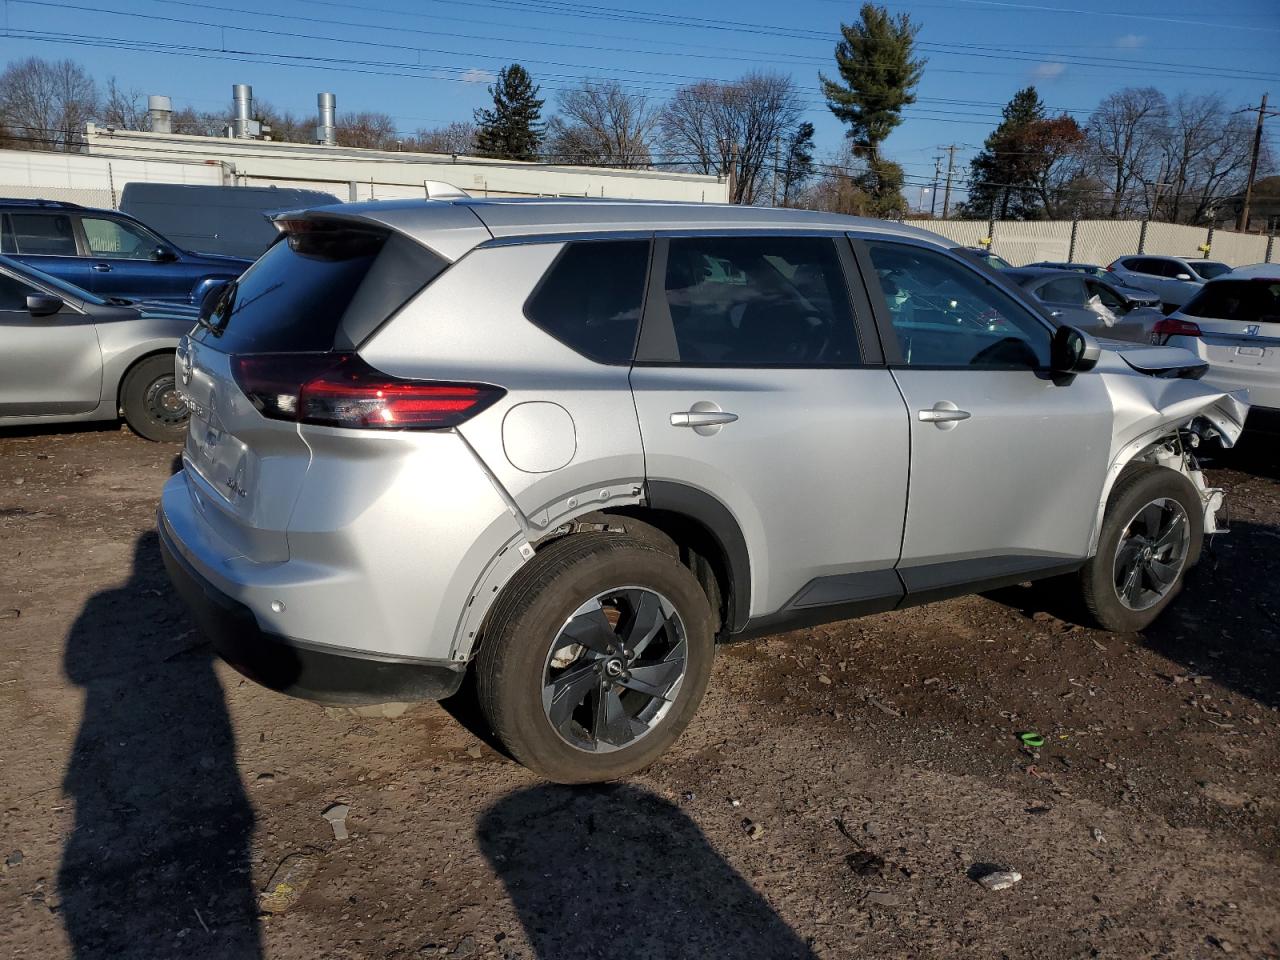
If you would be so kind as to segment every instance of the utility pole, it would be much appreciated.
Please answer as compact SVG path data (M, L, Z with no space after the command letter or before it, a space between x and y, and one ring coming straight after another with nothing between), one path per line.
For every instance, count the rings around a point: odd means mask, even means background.
M935 161L935 174L932 187L931 198L930 216L932 219L935 215L939 182L941 174L941 163L942 157L939 155L934 157Z
M730 145L729 158L728 181L729 203L735 203L739 202L735 198L738 181L738 167L739 145L735 142Z
M1245 190L1243 202L1237 226L1238 231L1243 232L1247 229L1252 190L1256 175L1263 132L1264 117L1280 115L1276 112L1267 110L1268 93L1264 93L1259 108L1247 108L1250 113L1256 109L1258 115L1250 167Z
M780 134L774 136L773 152L772 196L771 206L776 207L778 195L778 182L780 159ZM785 186L784 188L784 198L785 196Z
M953 144L946 147L949 154L945 187L943 210L942 217L944 220L948 218L953 176L954 164L954 156L957 145Z

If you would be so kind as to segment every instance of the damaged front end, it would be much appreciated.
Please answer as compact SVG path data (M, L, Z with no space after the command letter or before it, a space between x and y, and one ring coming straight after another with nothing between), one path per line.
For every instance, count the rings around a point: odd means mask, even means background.
M1187 476L1199 494L1204 512L1204 534L1222 532L1226 527L1219 515L1224 503L1223 490L1207 485L1196 454L1213 443L1230 449L1240 437L1249 408L1247 391L1226 392L1201 382L1204 363L1186 350L1138 346L1112 347L1110 343L1098 370L1117 375L1105 377L1114 411L1110 465L1091 546L1095 550L1103 513L1112 487L1123 470L1132 463L1148 462L1173 469Z

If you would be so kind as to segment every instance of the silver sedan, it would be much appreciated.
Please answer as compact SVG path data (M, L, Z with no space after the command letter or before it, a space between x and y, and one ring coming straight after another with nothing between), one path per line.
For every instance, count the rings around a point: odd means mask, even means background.
M177 441L185 434L189 411L176 387L174 357L178 340L196 324L197 308L183 304L138 302L103 298L4 256L0 256L0 427L123 418L137 435L155 441Z

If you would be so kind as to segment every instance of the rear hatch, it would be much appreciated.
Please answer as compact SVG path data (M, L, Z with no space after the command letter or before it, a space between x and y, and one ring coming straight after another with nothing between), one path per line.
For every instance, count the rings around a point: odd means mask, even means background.
M1220 279L1209 283L1176 315L1179 319L1194 326L1195 333L1188 327L1186 335L1198 337L1202 344L1201 354L1209 363L1213 373L1234 384L1249 387L1254 402L1266 406L1274 406L1280 398L1280 272L1276 278Z
M200 324L178 347L177 372L192 415L183 457L196 510L234 555L265 563L288 559L287 524L312 455L299 430L298 403L304 385L335 369L350 370L356 347L446 266L446 261L404 235L383 228L346 221L305 218L282 224L286 234L203 311Z

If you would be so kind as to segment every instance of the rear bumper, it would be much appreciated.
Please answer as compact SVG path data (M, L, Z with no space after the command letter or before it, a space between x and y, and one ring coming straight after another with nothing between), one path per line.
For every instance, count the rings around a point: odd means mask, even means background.
M222 592L198 572L175 545L172 531L161 511L157 522L163 560L169 577L218 655L243 675L272 690L326 704L353 705L400 701L437 700L453 695L461 685L466 670L463 664L376 655L310 643L263 631L250 608Z

